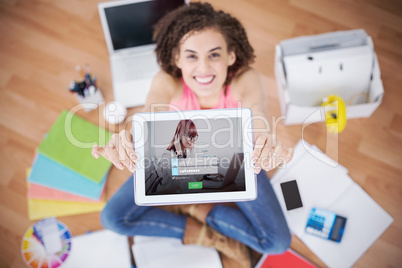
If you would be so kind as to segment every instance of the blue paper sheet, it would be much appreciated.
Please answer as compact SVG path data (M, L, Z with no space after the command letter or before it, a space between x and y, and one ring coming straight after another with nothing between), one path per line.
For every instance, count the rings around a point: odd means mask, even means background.
M35 159L28 177L28 182L37 184L62 191L97 200L99 200L109 172L106 172L99 184L91 180L47 157L40 153L38 153Z

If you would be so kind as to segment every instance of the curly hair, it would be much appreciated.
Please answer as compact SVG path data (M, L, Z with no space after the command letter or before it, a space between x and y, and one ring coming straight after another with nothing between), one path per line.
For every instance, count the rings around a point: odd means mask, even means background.
M223 35L227 44L227 48L229 52L234 52L236 56L236 60L234 64L228 67L228 74L224 85L229 85L234 76L240 69L253 63L255 58L254 51L249 42L244 28L240 22L229 14L222 11L217 11L208 3L192 3L188 5L184 5L166 15L155 25L154 32L154 41L156 41L156 48L155 50L158 62L162 69L169 74L178 78L182 77L181 70L175 65L175 58L179 50L180 43L182 39L187 33L199 31L209 28L216 29Z

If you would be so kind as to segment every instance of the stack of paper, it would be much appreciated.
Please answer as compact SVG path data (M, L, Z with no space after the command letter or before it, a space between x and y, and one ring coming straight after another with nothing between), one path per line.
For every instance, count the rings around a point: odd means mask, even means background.
M62 216L99 211L103 208L105 201L103 195L108 172L112 164L103 158L95 159L92 157L91 150L93 144L98 144L103 145L111 138L111 133L73 114L63 111L46 136L39 146L32 166L28 174L28 189L27 193L29 218L32 220L53 216Z
M278 170L273 177L271 182L291 230L298 237L325 263L330 267L351 267L367 249L371 246L393 221L392 217L385 211L358 185L348 176L348 169L336 163L317 148L302 140L295 147L295 153L294 158L285 169ZM309 211L313 207L326 209L347 218L344 234L340 243L327 240L304 233ZM287 211L280 184L296 179L302 201L303 207Z
M181 267L202 268L206 267L211 268L222 268L222 264L218 253L214 248L196 245L186 245L182 244L182 241L176 238L160 237L134 236L134 244L132 247L134 257L137 267L146 268L173 267Z

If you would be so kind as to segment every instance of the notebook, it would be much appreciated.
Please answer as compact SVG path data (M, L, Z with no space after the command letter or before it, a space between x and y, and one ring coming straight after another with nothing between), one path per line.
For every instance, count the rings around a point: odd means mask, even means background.
M165 1L133 0L126 1L118 1L99 3L98 8L110 58L113 85L114 97L116 101L128 107L144 105L151 83L153 76L158 72L159 68L154 53L155 45L152 40L153 30L153 25L168 12L184 4L185 0Z
M288 248L288 250L281 254L271 254L273 255L265 254L263 255L260 260L255 267L256 268L282 268L286 267L309 268L317 268L317 266L316 266L292 250Z

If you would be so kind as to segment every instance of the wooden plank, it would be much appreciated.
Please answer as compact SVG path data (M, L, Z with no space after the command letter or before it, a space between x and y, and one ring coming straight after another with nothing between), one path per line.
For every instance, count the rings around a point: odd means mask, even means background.
M401 2L394 0L343 0L333 1L311 0L238 0L234 2L229 0L216 0L212 2L215 7L229 12L243 22L257 57L254 67L262 73L262 80L266 88L266 100L268 109L278 135L284 144L292 147L302 136L322 149L331 148L330 155L338 158L339 163L347 167L352 178L378 202L395 220L391 226L356 263L355 267L397 267L401 262L402 214L400 208L402 186L401 182L402 122L402 107L400 103L402 98L400 71L402 67L402 15ZM25 1L8 0L0 3L0 92L0 199L0 266L13 267L25 267L19 252L19 239L32 223L27 219L25 190L25 170L32 162L35 149L58 116L62 109L72 109L78 102L64 89L70 81L80 78L74 68L76 64L89 64L93 73L98 76L98 83L107 102L113 100L112 85L108 55L96 5L103 0L81 0L62 1L38 0ZM370 118L349 120L345 130L338 137L328 136L325 124L313 124L303 130L302 125L284 126L280 120L281 115L273 67L275 45L285 38L356 28L363 28L372 36L379 61L385 92L382 104ZM98 212L61 218L70 228L75 235L102 228ZM130 128L130 124L111 125L104 121L102 106L99 110L88 113L81 110L77 114L90 121L114 132ZM111 197L130 175L128 171L122 172L112 167L107 185L107 198ZM326 266L295 237L292 242L292 248L320 266ZM130 115L142 108L130 108Z

